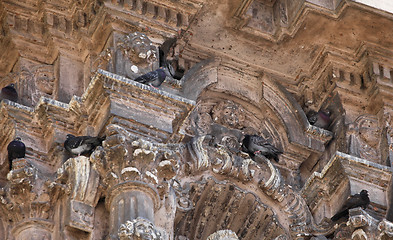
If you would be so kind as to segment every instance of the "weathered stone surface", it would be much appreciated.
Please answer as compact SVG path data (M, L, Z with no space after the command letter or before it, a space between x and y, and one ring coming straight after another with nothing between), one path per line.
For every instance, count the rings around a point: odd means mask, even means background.
M340 0L230 0L216 1L194 0L109 0L57 1L30 0L18 1L5 0L0 3L0 88L14 82L20 97L17 102L2 100L0 107L0 239L191 239L392 239L392 182L393 136L392 132L393 96L393 26L391 6L386 1ZM169 60L186 73L179 81L170 77L157 89L133 81L136 77L159 67L161 43L170 38L176 42L166 53ZM106 136L105 142L89 156L68 157L63 145L67 133L78 135ZM258 134L282 151L277 164L261 156L251 157L243 151L242 140L245 134ZM350 209L348 222L333 223L328 219L338 211L348 195L356 193L365 188L370 193L371 205L365 209ZM13 160L12 169L8 169L7 144L16 137L21 137L27 147L26 158ZM305 113L325 109L331 112L332 123L327 130L310 125Z

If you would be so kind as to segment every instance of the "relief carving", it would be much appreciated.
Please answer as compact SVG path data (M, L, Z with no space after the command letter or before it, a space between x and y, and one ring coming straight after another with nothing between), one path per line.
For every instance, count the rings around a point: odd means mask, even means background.
M138 218L128 221L120 226L118 233L120 240L158 240L163 239L159 230L155 228L154 224L151 222L143 218L139 217Z
M44 64L40 65L35 65L28 67L22 67L20 72L18 75L18 88L20 92L23 97L22 103L29 106L35 106L39 101L42 96L45 97L54 99L57 92L56 85L56 76L54 70L54 65L49 65Z
M16 83L16 88L19 94L20 98L18 102L28 106L34 106L38 103L39 99L43 96L49 98L55 98L56 92L56 78L53 65L39 64L29 66L22 66L20 71L10 73L1 79L2 82L12 83Z
M110 212L110 233L111 239L117 239L117 235L121 233L123 239L136 239L130 236L136 233L126 229L128 226L139 227L139 220L134 220L139 218L144 219L149 222L153 222L155 212L160 209L170 190L172 180L177 176L179 168L179 146L154 143L140 138L118 125L112 124L107 127L106 138L102 147L98 147L92 155L90 159L94 167L100 175L104 184L104 193L106 196L105 204ZM140 234L137 239L144 239L145 235L137 231L136 234ZM127 226L123 225L126 221L132 221ZM129 209L125 215L124 209ZM123 229L119 232L119 228Z
M118 39L117 40L116 46L105 49L93 62L91 71L94 72L98 69L103 69L131 79L134 79L139 76L158 68L158 56L157 49L145 34L138 32L134 32Z
M212 117L214 121L215 122L229 127L238 129L244 126L245 117L245 113L242 107L232 101L226 100L227 101L222 101L217 104L212 110Z
M373 115L361 115L356 119L354 123L350 124L348 132L349 150L350 154L376 163L384 165L385 164L382 160L381 151L381 144L382 130L379 126L377 117Z

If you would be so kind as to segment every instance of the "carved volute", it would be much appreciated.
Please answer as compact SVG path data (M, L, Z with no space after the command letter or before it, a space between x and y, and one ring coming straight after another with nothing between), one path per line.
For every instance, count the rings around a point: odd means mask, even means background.
M14 161L12 170L8 173L7 177L10 183L1 189L1 209L8 216L8 220L13 223L12 233L16 240L29 239L35 239L33 240L44 239L48 240L52 239L53 217L53 207L52 203L53 199L50 192L49 181L48 177L35 167L30 164L28 160L23 158Z
M138 235L138 228L148 224L147 229L152 223L154 225L156 211L161 208L162 200L168 192L170 182L177 174L179 167L179 152L169 148L167 145L154 143L145 140L139 139L125 129L117 125L110 125L107 129L107 137L102 148L97 149L93 154L91 158L94 167L100 175L104 186L106 201L106 207L110 213L109 224L111 238L118 236L122 239L128 239L133 233L141 239L151 239ZM157 229L153 231L158 231L152 239L158 239L161 234Z

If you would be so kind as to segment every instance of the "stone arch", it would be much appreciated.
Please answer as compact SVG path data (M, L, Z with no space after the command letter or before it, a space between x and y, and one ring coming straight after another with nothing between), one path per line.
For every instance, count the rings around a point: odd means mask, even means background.
M208 236L221 229L229 229L235 233L239 239L274 239L281 235L286 234L284 227L280 224L274 211L266 204L258 196L251 192L242 190L234 184L221 182L211 179L201 182L194 182L189 185L190 197L195 203L194 207L189 211L177 211L175 219L175 236L184 236L190 239L207 239Z
M197 102L195 108L182 128L185 134L195 138L196 146L200 140L199 154L195 154L198 168L187 181L182 182L186 185L201 186L205 184L195 180L208 176L212 177L228 188L224 183L229 178L237 178L240 182L235 181L234 187L251 194L259 201L266 200L261 206L271 211L272 218L278 219L277 212L281 217L292 219L290 224L284 227L280 226L284 231L276 236L283 234L301 234L305 232L324 231L315 224L304 200L298 193L290 188L288 184L293 183L294 177L289 175L298 170L302 162L312 153L324 151L326 142L332 137L330 132L311 126L299 104L284 88L266 76L253 75L257 89L253 95L247 94L245 87L241 85L238 90L233 84L240 84L239 79L231 74L236 74L234 70L226 66L218 59L206 61L193 69L192 75L184 77L182 96L188 96L192 89L197 90L191 98ZM204 149L205 135L212 135L221 139L225 136L233 137L235 143L227 145L220 140L216 146L236 147L236 141L241 141L243 134L258 134L271 139L272 143L283 150L282 161L276 165L269 162L261 166L254 167L253 163L244 167L235 164L239 161L243 163L249 160L236 160L233 153L224 153L224 159L230 159L218 167L214 166L214 158L208 155L216 150L212 147ZM234 231L240 239L247 239L240 230L224 224L216 224L217 228L205 230L193 228L192 232L186 232L187 226L209 225L209 211L214 212L211 218L215 219L223 204L205 200L199 202L200 196L210 195L212 199L216 199L213 192L204 193L204 189L197 194L194 189L190 197L198 210L192 210L187 213L178 211L176 220L182 219L183 225L175 227L177 235L190 234L191 239L203 239L214 232L225 228ZM252 172L253 176L243 176L236 168ZM209 165L200 163L210 161L210 171L199 171L204 167ZM276 206L286 207L283 213L277 210ZM258 224L263 221L254 220L252 224ZM226 189L222 195L229 195ZM226 85L221 83L227 81Z
M184 78L182 96L189 97L197 102L197 106L194 111L190 116L192 121L198 120L202 118L216 124L213 109L217 107L221 101L231 101L240 108L246 123L242 125L241 124L226 126L232 129L236 129L248 133L260 134L265 137L271 137L273 142L279 146L284 150L283 159L285 158L286 168L297 171L304 160L314 153L322 153L325 149L325 145L332 137L332 133L323 129L317 128L310 125L304 112L292 95L282 86L267 76L263 76L253 73L239 75L234 67L228 67L217 58L215 59L205 60L191 69ZM242 78L252 79L251 86L245 86L242 82ZM247 91L250 87L254 88L251 94ZM189 127L196 124L188 122ZM293 158L295 155L300 157Z

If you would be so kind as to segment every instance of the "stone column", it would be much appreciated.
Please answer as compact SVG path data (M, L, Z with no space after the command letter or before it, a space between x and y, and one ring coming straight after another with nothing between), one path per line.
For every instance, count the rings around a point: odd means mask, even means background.
M161 208L163 199L168 192L168 181L176 176L178 161L174 155L173 151L169 150L165 144L152 143L141 139L138 139L122 127L113 124L108 127L107 136L102 148L98 148L92 155L90 160L94 165L101 177L104 185L105 203L110 214L109 219L109 239L168 239L162 236L167 235L166 231L156 228L155 223L155 213ZM174 219L168 219L168 221L174 221Z

